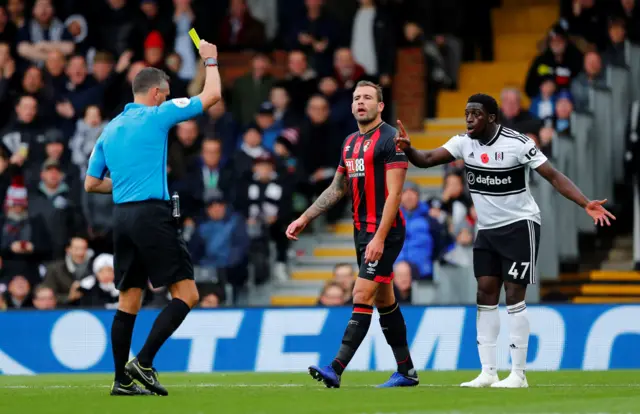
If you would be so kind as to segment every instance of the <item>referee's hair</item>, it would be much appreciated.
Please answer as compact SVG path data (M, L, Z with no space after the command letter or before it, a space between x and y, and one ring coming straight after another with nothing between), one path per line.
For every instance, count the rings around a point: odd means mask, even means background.
M150 67L149 68L145 68L138 73L134 79L132 85L132 90L134 95L147 93L150 89L154 87L158 87L164 82L169 83L170 79L168 75L163 71L159 69Z
M477 103L483 105L484 109L486 110L488 114L493 114L497 116L498 114L498 105L496 100L489 95L480 93L469 96L468 103Z

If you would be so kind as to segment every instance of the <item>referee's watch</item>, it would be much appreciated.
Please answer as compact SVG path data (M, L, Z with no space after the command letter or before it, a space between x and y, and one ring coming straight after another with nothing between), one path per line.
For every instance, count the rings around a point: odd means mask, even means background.
M218 66L218 60L215 58L208 58L204 60L204 65L205 67L214 66Z

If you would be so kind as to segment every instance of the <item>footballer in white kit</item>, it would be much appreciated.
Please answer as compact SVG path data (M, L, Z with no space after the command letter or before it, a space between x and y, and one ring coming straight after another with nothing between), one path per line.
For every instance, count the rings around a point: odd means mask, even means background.
M614 216L602 206L607 200L590 200L565 176L552 166L530 138L497 123L498 105L493 97L478 93L469 98L465 111L467 133L453 137L441 147L431 151L420 151L412 148L409 137L399 121L399 135L395 142L407 155L411 163L418 167L427 168L460 159L465 161L465 177L478 216L478 231L474 244L474 272L478 283L477 302L478 309L477 326L477 343L482 370L478 377L460 385L466 387L528 388L525 370L530 331L525 302L526 286L535 282L535 271L541 224L540 211L529 190L529 175L533 169L550 182L558 192L585 209L596 225L609 225ZM500 291L504 284L509 323L512 370L509 376L502 380L498 379L496 344L500 328L498 309Z

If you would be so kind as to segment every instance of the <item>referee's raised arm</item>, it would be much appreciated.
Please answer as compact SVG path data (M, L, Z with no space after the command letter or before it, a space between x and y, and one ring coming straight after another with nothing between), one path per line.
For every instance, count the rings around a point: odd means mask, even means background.
M208 110L211 106L215 105L221 98L221 81L218 68L217 53L217 47L214 45L201 39L200 44L199 52L206 68L206 76L203 91L198 96L201 100L204 111Z

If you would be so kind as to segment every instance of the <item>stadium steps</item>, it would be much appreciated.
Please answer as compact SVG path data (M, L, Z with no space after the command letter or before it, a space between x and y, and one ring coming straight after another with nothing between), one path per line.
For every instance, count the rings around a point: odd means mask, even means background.
M560 280L554 281L543 281L541 288L541 297L550 296L554 298L562 295L569 301L575 303L612 303L619 302L623 303L634 302L640 302L640 272L632 271L598 270L574 274L562 274Z

